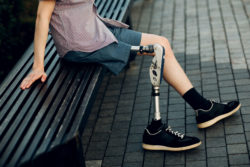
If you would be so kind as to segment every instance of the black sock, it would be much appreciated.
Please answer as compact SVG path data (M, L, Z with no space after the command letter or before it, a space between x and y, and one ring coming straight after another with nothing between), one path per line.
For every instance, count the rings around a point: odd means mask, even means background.
M148 126L148 130L152 133L154 133L158 131L159 129L163 124L162 125L162 120L160 119L161 120L156 120L152 119L152 121L150 125Z
M183 96L183 97L188 104L195 110L200 109L208 110L211 106L211 102L203 97L203 96L198 93L195 88L192 88L186 92Z

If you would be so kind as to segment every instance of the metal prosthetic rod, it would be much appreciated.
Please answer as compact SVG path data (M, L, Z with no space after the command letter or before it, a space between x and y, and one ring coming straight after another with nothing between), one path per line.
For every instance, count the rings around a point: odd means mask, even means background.
M159 103L160 99L159 100L160 93L160 89L161 88L157 87L152 86L152 96L154 97L155 103L154 119L155 120L159 120L161 119L160 108L160 101Z
M151 84L152 82L152 96L154 97L155 101L155 105L154 120L159 120L161 119L160 112L160 104L159 100L160 92L160 86L163 76L164 59L165 53L164 49L161 45L157 44L153 44L155 45L141 46L133 46L131 47L131 51L136 52L140 52L141 54L146 53L155 53L155 55L152 60L152 62L149 69Z

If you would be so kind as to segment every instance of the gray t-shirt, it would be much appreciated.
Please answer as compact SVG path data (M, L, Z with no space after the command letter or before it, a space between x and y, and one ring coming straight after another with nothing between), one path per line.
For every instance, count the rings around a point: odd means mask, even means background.
M128 28L128 25L125 24L118 21L107 19L102 17L98 15L97 10L94 4L94 0L56 0L56 4L50 22L50 27L53 38L58 52L61 57L65 55L69 51L73 51L92 52L104 47L110 44L110 43L117 42L117 40L113 34L109 30L104 23L114 26L119 27Z

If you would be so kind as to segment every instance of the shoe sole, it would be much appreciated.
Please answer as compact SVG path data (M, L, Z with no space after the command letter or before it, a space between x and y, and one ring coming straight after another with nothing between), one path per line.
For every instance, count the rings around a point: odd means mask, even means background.
M175 148L177 147L170 147L158 145L154 145L144 144L143 142L142 147L146 150L154 150L169 151L183 151L195 148L201 145L202 142L200 140L200 142L189 146L181 147Z
M213 119L203 123L197 124L198 128L202 129L205 128L209 127L213 125L219 121L223 119L232 115L238 111L241 106L241 104L239 104L235 109L228 113L218 116Z

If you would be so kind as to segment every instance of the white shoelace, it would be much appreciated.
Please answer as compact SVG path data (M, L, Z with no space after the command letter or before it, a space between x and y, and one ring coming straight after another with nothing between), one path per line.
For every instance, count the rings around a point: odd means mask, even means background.
M173 131L169 125L167 129L165 129L165 130L176 136L181 138L182 139L183 139L185 135L177 131Z

